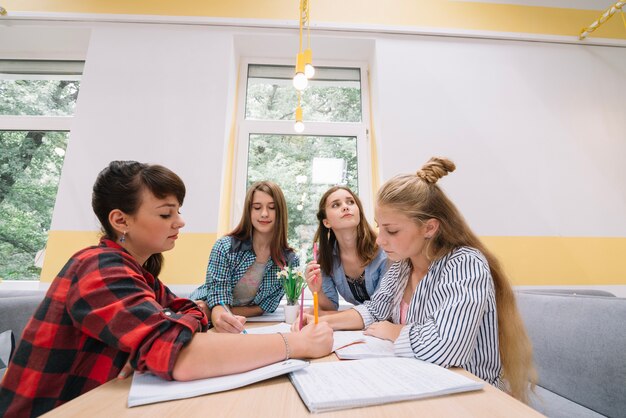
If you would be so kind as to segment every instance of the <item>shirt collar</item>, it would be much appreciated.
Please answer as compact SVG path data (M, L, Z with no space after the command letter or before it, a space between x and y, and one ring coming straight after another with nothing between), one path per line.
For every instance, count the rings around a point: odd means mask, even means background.
M248 251L252 251L253 247L252 246L252 241L251 239L245 240L240 240L237 238L233 236L231 236L231 247L230 252Z

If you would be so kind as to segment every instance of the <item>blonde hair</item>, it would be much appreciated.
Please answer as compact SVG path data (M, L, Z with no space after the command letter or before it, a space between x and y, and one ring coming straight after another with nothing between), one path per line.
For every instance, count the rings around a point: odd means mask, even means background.
M466 246L479 250L487 259L493 279L497 306L499 348L503 371L503 377L507 384L511 395L524 402L528 403L528 390L534 388L536 376L532 360L532 346L517 308L513 290L498 260L485 246L469 227L465 220L456 207L436 184L438 179L454 171L456 167L453 162L445 158L432 157L415 175L399 175L386 182L378 192L377 204L400 211L420 225L430 219L436 219L439 223L439 228L426 247L426 256L430 259L439 259L457 247Z

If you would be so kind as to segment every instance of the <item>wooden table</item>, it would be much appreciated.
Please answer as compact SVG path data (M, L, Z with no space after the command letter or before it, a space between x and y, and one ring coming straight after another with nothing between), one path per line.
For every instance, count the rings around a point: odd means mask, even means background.
M195 418L244 417L281 417L290 418L320 416L325 418L414 417L537 417L544 416L489 384L485 385L483 390L426 399L316 414L311 414L286 376L281 376L234 390L186 399L158 403L129 408L126 405L132 379L113 380L45 414L46 418L62 417L67 418L99 418L149 417L153 418L170 417ZM465 370L459 369L451 369L475 380L481 380ZM332 354L327 357L313 361L338 361L336 355ZM269 324L257 323L246 326L260 326Z

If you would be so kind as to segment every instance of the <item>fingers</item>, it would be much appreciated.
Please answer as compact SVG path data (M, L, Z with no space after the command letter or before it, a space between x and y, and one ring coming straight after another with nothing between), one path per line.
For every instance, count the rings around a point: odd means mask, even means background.
M134 370L130 363L130 359L123 367L119 373L117 377L119 378L117 379L124 379L133 373Z
M369 327L365 328L363 332L364 332L365 335L376 336L376 332L378 328L380 323L378 322L373 322Z
M299 317L291 324L290 331L293 332L299 332L300 330L300 322Z
M307 278L313 274L320 269L320 265L315 262L311 261L307 266L305 270L305 276L307 276Z
M197 300L193 302L197 303L196 304L206 316L210 319L211 317L211 311L208 306L205 300Z
M244 328L243 324L246 322L246 318L242 316L238 316L232 315L226 312L224 312L216 317L215 325L216 331L220 332L237 333L241 333Z
M304 335L306 335L308 342L307 346L309 350L308 355L313 358L325 356L331 353L333 344L333 332L330 326L324 322L316 324L311 321L302 330Z
M322 280L321 279L321 274L320 265L316 263L312 262L307 265L305 272L305 278L309 287L311 291L315 291L319 292L321 289Z

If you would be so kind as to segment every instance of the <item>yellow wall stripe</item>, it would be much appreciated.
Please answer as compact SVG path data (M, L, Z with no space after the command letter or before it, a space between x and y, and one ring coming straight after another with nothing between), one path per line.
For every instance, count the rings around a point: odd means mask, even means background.
M218 229L218 236L226 235L231 229L231 220L232 202L234 202L233 180L235 167L235 146L237 139L237 113L239 94L239 62L234 68L236 68L237 79L235 85L235 97L232 117L225 161L223 169L223 176L224 174L220 203Z
M578 238L556 237L504 237L490 236L481 238L486 245L501 261L514 285L626 285L626 238ZM210 251L217 238L216 233L181 233L174 250L164 253L166 261L161 277L166 284L200 284L204 282L206 267ZM99 233L92 231L50 231L45 262L41 277L42 281L49 282L53 279L73 253L98 241Z
M176 284L200 284L204 283L207 264L211 250L217 238L217 233L181 233L174 249L164 253L165 263L160 279L169 285ZM81 249L98 243L101 233L94 231L49 231L45 260L41 275L41 282L51 282L72 255Z
M561 8L473 2L462 2L439 0L340 0L316 0L311 6L311 21L314 26L316 22L371 25L446 28L570 36L577 36L581 29L589 25L598 18L609 4L602 5L598 11ZM298 3L293 0L255 1L243 0L217 1L181 0L174 2L167 0L139 0L135 1L119 0L104 1L86 0L5 0L2 5L10 12L38 12L180 16L297 21ZM592 37L626 39L626 31L619 19L610 19L593 33Z
M507 273L515 285L626 285L626 238L577 237L480 237L488 248L492 250L502 263Z

